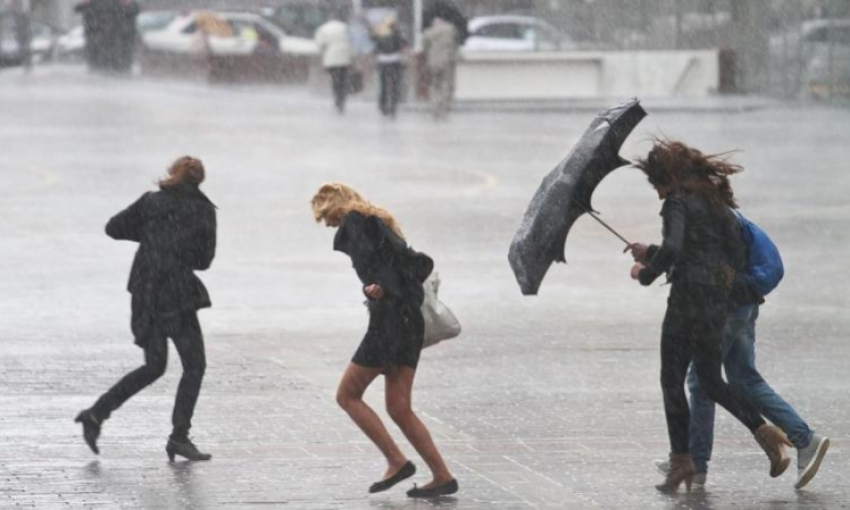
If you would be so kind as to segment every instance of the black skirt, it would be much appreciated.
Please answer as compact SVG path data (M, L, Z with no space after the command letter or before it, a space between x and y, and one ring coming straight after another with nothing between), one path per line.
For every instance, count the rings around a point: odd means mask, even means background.
M360 366L387 370L396 366L406 366L416 370L424 340L424 322L420 307L407 303L386 299L369 302L370 319L367 331L351 361Z

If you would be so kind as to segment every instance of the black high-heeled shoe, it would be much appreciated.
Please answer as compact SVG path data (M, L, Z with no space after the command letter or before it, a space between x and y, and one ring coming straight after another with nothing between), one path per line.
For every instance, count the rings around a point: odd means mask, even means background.
M169 438L166 448L166 452L169 458L169 461L173 462L176 455L180 455L190 461L207 461L213 458L211 454L200 452L196 446L192 443L190 439L187 438L179 442Z
M414 475L416 471L415 465L411 461L407 461L407 463L398 470L395 474L388 478L379 482L372 484L369 489L369 493L375 493L385 491L389 489L398 483Z
M407 492L407 496L413 498L434 498L455 493L460 489L456 479L451 479L450 481L438 486L430 488L419 488L415 486Z
M77 423L81 423L83 427L83 436L86 443L95 454L99 454L99 449L97 445L97 440L101 431L101 422L95 417L91 411L87 410L82 410L76 417L74 421Z

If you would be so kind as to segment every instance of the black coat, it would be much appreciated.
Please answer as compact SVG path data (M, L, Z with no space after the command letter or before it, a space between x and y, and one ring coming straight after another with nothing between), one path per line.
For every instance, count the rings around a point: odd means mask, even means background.
M433 269L433 262L431 258L410 248L405 241L389 228L384 221L376 216L367 216L353 210L346 215L334 238L334 250L346 253L351 258L353 267L363 285L376 284L380 285L384 292L384 298L375 302L371 302L371 306L393 303L403 303L416 308L421 306L424 296L422 284Z
M130 206L109 220L106 226L106 234L115 239L134 241L140 244L134 259L127 288L132 295L132 328L138 345L143 345L151 323L160 316L177 314L211 306L207 289L193 271L208 269L214 257L216 244L216 219L215 206L196 186L185 185L145 194Z
M382 35L373 35L373 41L375 45L375 53L381 55L391 55L401 52L407 44L407 42L398 29L392 29L388 34Z
M661 213L663 220L663 243L659 246L653 245L648 248L646 267L640 272L639 279L643 285L649 285L661 274L666 272L671 283L683 282L722 287L730 290L737 271L745 264L745 250L735 218L729 208L714 209L705 199L693 194L673 193L665 199Z

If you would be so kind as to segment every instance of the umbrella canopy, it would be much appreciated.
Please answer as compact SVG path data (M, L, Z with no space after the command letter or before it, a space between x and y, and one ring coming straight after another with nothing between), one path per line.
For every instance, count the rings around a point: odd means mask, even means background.
M618 155L620 147L632 130L646 114L637 99L633 99L598 114L578 142L563 161L546 176L531 201L520 226L511 244L508 257L523 295L535 295L548 269L553 262L565 262L564 248L569 230L578 217L587 212L593 214L591 195L601 180L613 170L630 163Z
M468 36L468 21L467 19L453 0L432 0L427 3L423 13L423 28L429 28L432 24L435 17L439 17L455 26L458 34L458 44L463 45Z

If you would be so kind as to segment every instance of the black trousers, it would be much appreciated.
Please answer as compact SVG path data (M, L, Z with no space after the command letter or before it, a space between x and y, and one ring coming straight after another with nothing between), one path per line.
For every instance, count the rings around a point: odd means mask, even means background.
M661 351L661 382L664 398L664 405L672 454L689 453L689 409L685 389L685 381L688 367L692 360L702 387L711 399L722 406L753 432L765 422L754 407L730 388L722 377L722 338L727 312L727 292L720 287L696 284L674 283L669 296L667 310L662 328Z
M348 67L328 67L327 70L331 77L333 94L334 98L334 103L338 111L343 111L345 106L345 102L347 94L348 84Z
M386 64L379 64L380 86L379 107L381 112L386 116L395 117L397 108L400 97L400 92L402 73L402 63L388 63Z
M148 337L144 343L145 364L127 374L99 398L91 410L95 416L101 420L107 419L113 411L117 409L134 395L155 381L164 374L167 364L168 345L167 338L172 338L183 365L183 374L178 387L172 418L173 429L172 439L185 439L191 426L191 421L206 367L205 352L203 338L196 312L192 311L173 316L157 317L155 323L149 330Z

